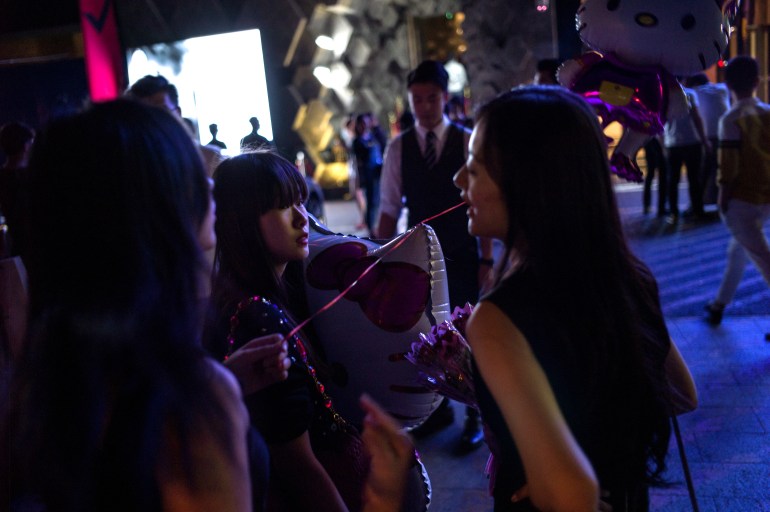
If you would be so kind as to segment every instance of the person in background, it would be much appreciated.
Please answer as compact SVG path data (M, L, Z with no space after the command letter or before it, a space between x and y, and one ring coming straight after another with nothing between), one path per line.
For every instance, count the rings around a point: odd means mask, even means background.
M398 122L399 132L405 131L413 127L415 123L415 118L412 112L408 109L403 111L399 117Z
M217 511L262 512L267 488L268 455L260 435L248 427L249 419L241 399L287 378L287 350L280 336L263 336L249 341L231 354L224 368L205 354L200 343L201 307L198 291L209 273L201 253L214 244L215 207L203 163L183 125L161 110L123 99L94 105L83 113L53 121L36 142L30 164L30 245L29 270L31 326L8 393L0 397L0 479L4 484L0 502L2 510L173 512ZM408 436L367 396L360 401L365 412L363 440L372 462L364 491L366 512L396 511L405 493L407 472L415 453Z
M28 159L36 132L30 127L20 122L12 121L0 126L0 150L5 156L5 160L0 169L0 396L8 396L8 387L14 364L22 345L27 320L26 315L27 300L26 287L26 272L21 256L25 251L25 231L27 215L25 211L27 190L26 183Z
M689 107L688 112L685 116L668 120L664 127L664 144L669 176L668 186L670 215L666 218L668 223L674 225L679 222L679 186L682 170L682 164L686 167L690 205L682 214L683 218L704 219L702 176L702 167L704 155L709 152L711 148L699 110L699 104L696 94L692 89L684 88Z
M474 368L474 385L484 421L492 433L487 440L493 455L491 481L496 511L543 510L597 510L600 498L614 510L647 511L649 486L661 482L670 436L669 415L693 409L698 401L690 373L670 337L661 311L656 281L648 268L632 254L624 238L611 180L605 139L594 112L580 96L560 86L529 86L504 93L480 108L471 140L468 161L453 179L467 204L467 228L473 236L494 238L506 244L496 269L493 288L479 302L465 326Z
M184 122L179 104L179 96L177 88L161 75L146 75L130 86L125 94L127 97L139 100L149 105L157 107L173 114L180 122ZM200 152L204 160L208 175L211 176L222 157L219 150L201 144L196 140ZM195 140L195 132L188 132L189 136Z
M353 141L353 152L356 159L356 167L358 175L360 188L364 190L365 202L365 219L366 225L370 232L374 232L374 224L378 210L380 177L382 168L382 151L380 143L374 135L370 127L371 116L366 114L359 114L355 121L355 137Z
M371 135L376 142L379 153L379 162L375 168L375 189L372 199L376 207L374 210L373 215L369 222L368 228L371 234L374 229L379 207L380 194L379 187L380 182L383 156L388 143L388 135L380 123L378 116L371 112L366 112L365 114Z
M252 131L240 140L240 146L242 150L246 149L250 150L257 149L264 147L269 147L271 144L266 138L258 133L260 127L260 123L257 117L252 117L248 120L252 127Z
M396 233L397 222L405 205L409 211L408 225L412 226L457 205L458 201L451 177L464 163L470 131L449 121L444 112L448 97L447 87L448 75L442 64L436 61L425 60L408 74L407 83L409 104L416 120L415 126L405 131L391 141L385 154L381 183L380 213L375 235L380 238L392 238ZM489 240L480 242L466 231L464 214L459 208L430 221L430 225L435 231L444 253L450 301L450 308L476 302L480 288L492 263L492 246ZM465 423L459 444L461 451L476 449L483 443L483 435L477 411L467 406ZM425 423L413 431L415 436L428 435L453 423L454 417L450 403L446 398Z
M727 264L723 278L714 300L706 305L707 321L713 325L720 325L725 307L732 301L743 274L747 260L751 260L759 270L766 283L770 286L770 246L763 230L770 216L770 156L768 152L770 137L770 105L759 100L755 95L759 82L759 67L757 61L748 56L737 56L730 60L725 69L725 81L734 98L733 106L719 121L719 166L717 180L719 187L718 203L722 219L731 235L727 251Z
M366 210L366 203L364 193L361 187L361 177L357 167L356 159L353 148L353 142L356 136L355 132L356 118L356 114L350 113L341 120L339 132L339 137L342 142L347 155L346 159L348 166L348 192L349 196L354 202L356 206L358 214L358 221L355 226L356 231L364 230L367 227L365 214Z
M662 219L667 214L666 205L668 194L668 179L669 173L665 156L659 135L651 137L644 145L646 164L646 170L643 188L643 212L646 216L650 211L652 199L652 194L651 190L654 177L657 173L658 181L657 216Z
M693 90L698 98L699 112L703 121L705 131L711 150L705 151L702 169L704 204L715 204L717 197L716 175L717 169L718 127L721 116L725 114L730 107L730 94L725 84L721 83L711 83L705 73L699 73L685 79L685 85Z
M312 341L312 331L287 336L298 320L309 316L304 291L303 261L308 255L308 219L304 204L308 191L302 174L288 161L276 154L259 151L239 155L224 161L216 171L214 195L218 203L216 266L213 288L214 316L207 329L206 346L215 358L223 360L241 343L255 336L278 333L285 337L292 363L287 379L245 398L252 424L257 427L267 442L271 460L269 506L271 510L293 510L344 511L361 509L369 468L357 429L337 413L323 383L326 378L323 361Z
M388 137L385 131L380 124L378 116L371 112L367 112L365 115L367 119L370 132L379 145L380 154L383 155L388 143Z
M469 129L472 129L473 124L473 120L467 117L465 111L465 99L461 96L456 95L449 97L446 107L446 114L450 121L454 123Z
M323 190L319 183L308 173L306 163L306 154L301 150L296 151L295 165L302 175L304 177L308 191L308 195L304 202L307 212L313 216L322 223L325 223L324 212L324 195ZM341 144L338 140L336 144Z
M11 121L0 127L0 148L7 158L0 169L0 218L4 218L7 231L3 230L0 234L4 239L2 246L3 252L0 257L15 256L23 253L24 237L24 221L25 215L23 211L24 176L26 172L29 154L35 137L35 131L31 128L22 123Z
M557 73L560 63L558 59L549 58L547 59L541 59L537 61L536 68L536 72L533 80L533 84L538 85L559 85L557 78Z
M215 510L252 511L246 442L248 421L237 380L223 367L206 357L200 345L201 313L197 293L206 275L202 254L205 245L213 245L213 205L202 159L181 122L159 110L126 99L94 105L84 113L54 121L36 142L30 164L29 251L25 261L29 276L29 326L22 355L13 377L10 408L3 411L1 460L14 470L1 478L16 504L39 502L45 510L82 511L113 510L177 511Z
M228 149L225 143L217 139L218 129L218 125L213 123L209 125L209 130L212 136L212 140L207 143L207 145L216 147L220 149Z

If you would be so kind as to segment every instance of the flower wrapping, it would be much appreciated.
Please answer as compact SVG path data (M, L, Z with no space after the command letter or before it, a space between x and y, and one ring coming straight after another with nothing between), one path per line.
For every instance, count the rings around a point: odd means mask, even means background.
M412 343L410 352L404 356L418 368L418 383L435 392L464 404L478 409L472 377L471 356L470 347L465 338L465 326L474 306L467 302L463 308L456 307L448 320L432 327L428 334L420 333L418 340Z

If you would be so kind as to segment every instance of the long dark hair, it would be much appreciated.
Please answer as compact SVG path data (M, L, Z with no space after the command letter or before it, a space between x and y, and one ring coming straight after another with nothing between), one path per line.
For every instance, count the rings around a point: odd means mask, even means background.
M283 277L276 275L271 257L259 224L259 217L272 209L283 208L305 201L309 192L304 178L292 163L275 153L257 150L239 155L223 161L215 172L214 196L217 203L215 272L212 289L215 317L206 337L207 346L214 355L222 355L218 349L224 334L216 328L224 317L233 313L238 303L248 296L260 295L281 306L287 314L301 315L305 313L304 287L302 262L288 262Z
M668 334L659 304L657 286L648 268L632 254L624 237L610 178L605 141L593 110L577 95L556 85L516 88L487 103L479 110L478 121L483 134L481 157L504 195L508 211L505 262L514 251L520 264L517 271L531 274L547 304L543 315L553 315L564 328L563 340L584 340L590 345L564 347L577 357L586 374L587 396L596 397L597 413L607 427L607 440L615 449L610 461L592 461L601 475L611 475L621 483L660 483L670 434L667 412L667 388L662 366L669 347Z
M200 155L181 124L166 112L127 99L98 104L79 114L55 121L36 141L30 167L30 249L28 258L30 311L27 345L13 383L13 401L7 423L13 466L13 492L38 495L50 510L161 510L161 498L156 476L161 453L168 453L168 440L178 441L183 463L189 459L188 441L203 430L213 433L224 450L229 444L226 435L229 429L201 348L198 293L204 268L196 234L209 205L209 187ZM199 484L188 467L187 476L191 485Z

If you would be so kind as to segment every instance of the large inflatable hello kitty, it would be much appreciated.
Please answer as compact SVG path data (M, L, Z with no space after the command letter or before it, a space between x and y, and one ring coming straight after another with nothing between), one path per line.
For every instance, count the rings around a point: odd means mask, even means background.
M610 159L612 171L621 177L631 181L642 181L642 174L635 160L636 153L649 137L662 132L666 120L686 115L688 108L686 96L675 77L691 75L706 69L718 61L727 47L733 19L737 11L737 1L707 0L585 0L576 13L577 30L582 41L593 50L576 59L565 62L558 74L560 83L583 96L596 110L604 127L616 120L623 126L624 132Z
M443 253L435 233L428 225L418 225L390 241L379 241L347 235L336 234L310 218L309 256L306 260L306 292L310 311L320 311L355 283L340 300L312 321L333 376L326 384L337 409L348 421L358 425L364 420L358 397L367 392L406 427L413 427L422 423L441 402L442 397L418 384L418 369L404 357L421 333L427 333L432 326L449 319L449 301ZM362 273L381 256L383 260L362 277Z

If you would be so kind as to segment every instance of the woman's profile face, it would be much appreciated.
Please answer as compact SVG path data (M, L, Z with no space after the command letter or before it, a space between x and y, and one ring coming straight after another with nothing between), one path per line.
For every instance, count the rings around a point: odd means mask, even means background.
M293 261L303 260L309 255L308 242L308 231L307 212L303 203L299 202L286 208L274 208L261 215L259 219L261 232L273 262L280 265Z
M468 161L454 176L454 183L461 191L461 197L467 204L468 230L471 235L505 240L508 232L508 210L501 189L489 174L487 164L482 153L482 144L484 135L485 125L483 120L474 129L469 142Z

